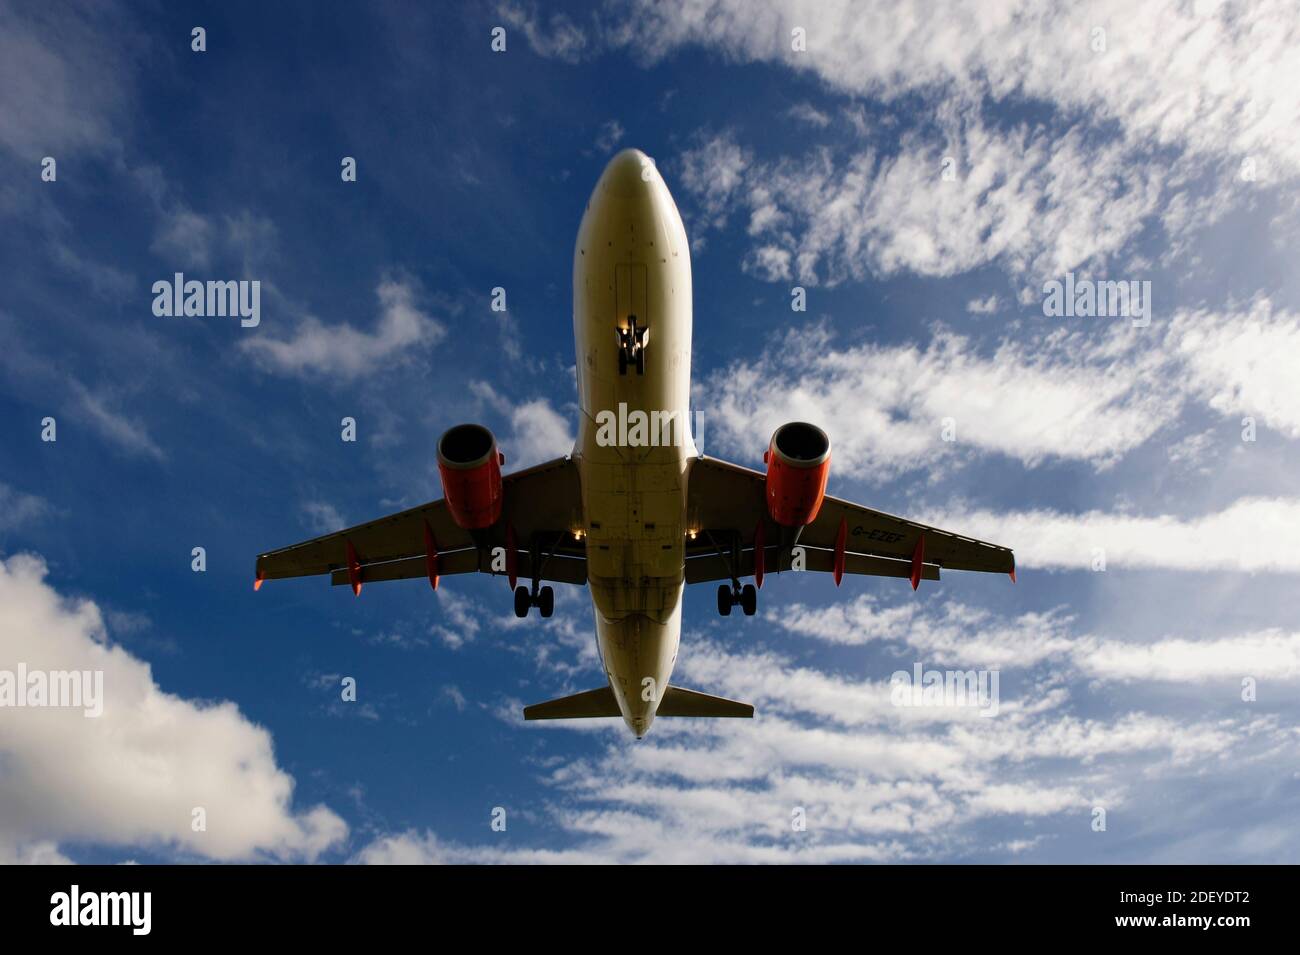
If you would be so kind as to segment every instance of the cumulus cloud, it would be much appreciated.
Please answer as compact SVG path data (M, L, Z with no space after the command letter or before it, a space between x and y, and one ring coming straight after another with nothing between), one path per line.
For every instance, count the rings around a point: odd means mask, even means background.
M571 451L574 445L574 438L570 422L561 415L544 399L534 399L513 407L510 413L513 456L512 464L521 468L563 456Z
M193 702L162 690L147 664L107 640L101 611L92 601L67 599L48 584L43 561L27 554L0 561L0 669L14 671L21 662L30 670L97 670L103 672L103 712L99 718L86 718L80 708L7 708L0 719L0 807L0 862L57 860L60 843L167 848L214 860L313 859L346 836L346 823L327 807L293 808L293 779L276 765L270 733L246 719L232 702ZM206 809L207 831L191 830L194 808Z
M374 372L386 363L396 363L436 344L446 335L445 326L416 306L416 289L410 282L386 278L377 288L381 316L373 331L362 330L348 323L327 324L312 315L305 316L291 335L285 338L275 338L261 331L241 346L267 370L293 375L333 375L351 379Z

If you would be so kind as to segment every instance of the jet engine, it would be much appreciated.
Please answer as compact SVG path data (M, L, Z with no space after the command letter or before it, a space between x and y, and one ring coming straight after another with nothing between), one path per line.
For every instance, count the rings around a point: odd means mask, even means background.
M480 530L494 525L501 517L503 498L501 467L505 458L498 450L493 434L485 427L475 424L461 424L451 428L442 435L437 444L437 461L448 509L457 526L467 530Z
M803 422L793 422L781 426L774 433L764 459L767 466L766 481L766 497L769 516L780 526L790 528L800 527L813 523L820 509L829 477L831 445L829 437L819 427Z

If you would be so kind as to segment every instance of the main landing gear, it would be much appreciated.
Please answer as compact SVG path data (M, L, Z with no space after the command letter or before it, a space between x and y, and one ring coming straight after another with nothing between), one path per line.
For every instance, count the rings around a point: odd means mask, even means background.
M720 616L729 616L734 606L740 606L745 616L752 616L756 613L757 593L754 584L740 585L739 574L741 559L741 539L739 534L733 532L724 536L730 538L729 554L710 531L705 528L704 533L715 549L718 557L727 567L731 578L731 583L719 585L717 593L717 606Z
M745 616L753 616L756 611L756 590L753 584L747 584L742 587L735 584L730 586L723 584L718 587L717 597L718 613L723 616L729 616L733 606L740 605Z
M637 326L637 316L630 314L627 328L618 328L619 354L618 362L620 376L625 376L628 372L629 367L635 367L636 375L643 375L645 370L645 351L647 328Z
M554 595L553 588L549 586L538 587L534 582L534 588L531 594L529 588L523 585L517 586L514 592L514 608L516 616L520 618L527 617L530 607L537 606L543 619L551 617L554 609Z

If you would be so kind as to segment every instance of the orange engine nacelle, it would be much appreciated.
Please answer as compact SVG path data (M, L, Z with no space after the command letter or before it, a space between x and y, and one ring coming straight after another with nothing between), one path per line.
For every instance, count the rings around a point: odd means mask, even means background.
M466 530L482 529L494 525L501 516L503 497L501 467L505 457L498 452L494 436L486 427L474 424L462 424L451 428L439 439L437 450L438 467L449 512L457 525Z
M777 524L788 527L795 527L811 524L818 514L825 494L830 468L830 440L824 431L809 423L793 422L782 426L775 431L764 459L767 465L766 494L768 513Z

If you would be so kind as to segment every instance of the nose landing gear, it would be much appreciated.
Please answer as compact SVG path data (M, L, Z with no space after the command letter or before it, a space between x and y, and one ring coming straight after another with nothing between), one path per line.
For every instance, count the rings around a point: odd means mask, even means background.
M645 350L648 328L637 326L637 317L630 314L627 327L617 329L619 348L619 374L624 377L628 372L629 367L634 367L637 375L643 375L645 370Z

